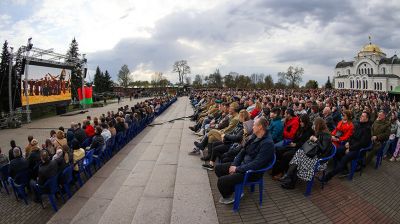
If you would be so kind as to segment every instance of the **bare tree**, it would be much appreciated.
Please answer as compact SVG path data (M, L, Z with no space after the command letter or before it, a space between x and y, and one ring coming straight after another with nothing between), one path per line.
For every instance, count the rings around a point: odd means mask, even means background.
M163 78L163 73L161 72L155 72L152 76L151 84L156 87L160 85L160 82Z
M289 84L291 88L295 88L295 87L299 86L300 82L302 82L302 76L304 73L304 69L302 68L290 66L284 76L287 81L288 79Z
M186 75L191 73L190 68L190 66L188 65L186 60L179 60L181 61L176 61L173 66L173 72L177 72L178 74L179 82L182 86L184 82L184 80Z

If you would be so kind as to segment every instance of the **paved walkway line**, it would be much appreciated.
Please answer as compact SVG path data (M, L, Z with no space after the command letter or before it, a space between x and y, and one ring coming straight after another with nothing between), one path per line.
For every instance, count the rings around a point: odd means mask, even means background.
M175 184L171 221L171 223L175 223L184 224L188 223L197 224L218 223L217 215L208 178L207 171L201 168L201 163L198 156L189 156L188 153L193 147L193 143L196 139L195 135L188 131L188 127L193 124L188 120L175 123L176 126L180 125L183 128L179 153L179 158ZM193 110L190 105L188 99L187 99L185 116L193 115Z

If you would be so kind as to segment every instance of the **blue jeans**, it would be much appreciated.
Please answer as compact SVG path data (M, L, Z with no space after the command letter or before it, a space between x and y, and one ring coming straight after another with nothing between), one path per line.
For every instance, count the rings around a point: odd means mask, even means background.
M395 139L391 140L390 139L387 141L385 146L383 150L383 154L384 156L387 155L388 151L391 154L393 154L395 148L398 140L397 136Z
M277 151L278 150L284 148L286 146L292 142L293 141L289 139L285 139L281 141L274 144L274 145Z
M347 168L347 163L357 158L358 154L358 151L349 151L349 152L341 157L336 166L332 171L326 174L326 179L329 180L334 176Z

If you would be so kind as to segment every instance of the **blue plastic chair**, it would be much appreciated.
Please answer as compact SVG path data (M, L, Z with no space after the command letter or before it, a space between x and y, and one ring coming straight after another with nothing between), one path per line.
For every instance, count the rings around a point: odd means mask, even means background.
M124 136L123 132L118 132L116 135L115 143L115 147L114 149L116 152L120 150L123 146L123 134Z
M91 170L91 166L93 165L93 158L94 150L92 149L93 150L86 151L85 156L83 162L83 167L86 173L88 179L89 178L92 176Z
M0 175L1 187L5 189L6 192L9 196L8 184L7 179L8 181L9 173L8 175L9 164L7 164L3 165L0 169ZM1 189L0 187L0 191L1 193Z
M100 168L104 162L105 153L105 149L106 145L101 145L94 149L93 157L94 165L95 170Z
M42 186L38 184L36 184L36 190L38 190L39 194L42 195L48 195L49 200L52 207L55 212L59 211L58 210L55 200L55 195L56 193L60 193L63 200L65 203L65 200L61 192L57 182L58 179L58 175L55 175L46 181L44 185ZM40 200L41 202L42 208L44 208L44 205L42 200ZM45 190L46 188L47 192Z
M365 160L366 153L369 151L371 151L373 146L372 143L368 146L368 147L360 149L358 153L357 158L351 161L351 168L350 173L348 177L348 180L352 181L355 172L357 168L357 164L358 166L359 162L361 162L360 171L360 176L362 175L362 171L363 167L364 166L366 161Z
M84 158L83 158L79 160L74 164L75 165L73 166L78 165L78 169L79 169L77 173L76 172L75 176L81 188L83 186L83 182L81 177L81 173L84 173L86 177L87 180L89 178L86 171L85 170L83 163L84 163Z
M329 160L335 156L336 152L336 146L334 145L332 145L331 153L329 156L322 158L320 158L317 162L314 167L314 173L311 180L307 182L306 192L304 194L305 196L309 196L311 193L315 175L319 170L320 169L320 165L324 163L324 162L328 162ZM324 187L325 182L322 182L321 180L321 189L325 188ZM326 170L322 170L323 178L325 175Z
M27 195L25 189L28 185L29 186L30 175L30 171L28 169L17 174L14 179L11 177L8 178L8 181L13 189L17 202L19 198L20 198L24 200L25 204L28 204L27 199Z
M245 186L249 186L249 184L251 188L251 192L254 192L254 188L257 183L259 187L259 203L261 207L263 197L263 193L264 179L262 176L258 181L249 182L247 181L250 175L254 173L263 173L272 168L274 165L276 161L276 156L274 153L273 160L266 168L265 168L258 170L250 170L246 171L243 182L235 185L235 193L234 197L235 197L233 209L236 213L239 209L241 197L241 196Z
M376 157L375 169L377 169L382 165L383 155L384 157L383 152L383 151L387 143L387 141L383 142L381 147L378 151Z
M73 167L70 165L63 170L60 176L60 177L62 184L60 184L60 185L64 191L65 191L69 199L70 198L72 197L72 195L70 187L71 182L72 184L73 176Z
M105 158L110 159L111 159L114 145L115 141L115 136L113 136L106 141L105 155L104 153Z
M92 142L92 138L90 137L86 138L83 142L82 141L81 148L85 149L90 146Z

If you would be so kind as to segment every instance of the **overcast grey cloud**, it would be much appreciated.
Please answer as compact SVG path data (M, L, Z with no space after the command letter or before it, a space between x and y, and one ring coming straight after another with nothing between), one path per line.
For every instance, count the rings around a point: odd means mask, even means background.
M372 36L372 42L379 45L389 57L399 49L400 32L398 28L400 19L400 5L398 1L381 1L375 0L365 1L347 0L325 1L311 0L307 1L295 0L251 0L214 1L210 0L198 1L194 0L160 1L155 0L141 1L122 0L116 4L103 0L82 3L78 0L63 1L35 0L38 13L31 13L34 23L19 21L12 15L5 13L0 9L0 18L5 18L3 24L0 20L0 27L14 23L19 29L8 31L0 31L0 41L2 36L10 38L19 37L26 32L44 33L39 40L39 44L54 47L65 45L75 36L80 44L81 51L87 53L91 72L98 64L103 70L107 69L115 77L120 67L126 63L131 70L134 79L149 79L154 72L162 72L173 81L177 81L177 76L171 72L174 61L184 59L188 61L193 74L209 74L217 68L224 74L234 71L244 74L261 73L274 75L278 72L286 70L290 65L303 67L305 71L304 80L315 79L321 83L325 83L327 75L332 75L336 63L342 60L351 60L363 46L368 43L368 36ZM73 20L64 21L59 18L71 16L58 8L70 8L73 4L80 6L73 16Z

